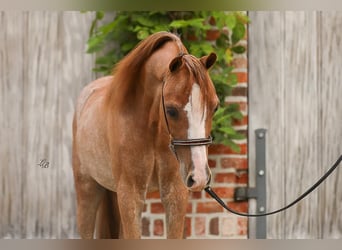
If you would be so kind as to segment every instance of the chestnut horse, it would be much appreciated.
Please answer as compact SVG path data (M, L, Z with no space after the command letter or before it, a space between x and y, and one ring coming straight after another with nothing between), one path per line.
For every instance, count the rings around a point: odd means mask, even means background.
M166 213L167 238L182 238L189 191L200 191L210 182L211 174L207 161L207 146L211 141L210 133L212 116L218 104L218 99L212 82L208 74L208 69L217 61L214 53L199 59L189 54L177 35L166 32L157 32L141 42L115 67L113 75L98 79L86 86L79 96L73 122L73 168L77 198L77 220L79 232L82 238L93 238L95 231L98 238L141 238L141 217L147 192L159 190ZM170 151L170 142L174 149Z

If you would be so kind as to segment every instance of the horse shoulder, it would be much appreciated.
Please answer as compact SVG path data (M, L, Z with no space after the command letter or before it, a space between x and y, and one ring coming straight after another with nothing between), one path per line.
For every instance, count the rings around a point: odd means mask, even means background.
M105 102L106 95L113 77L104 77L98 79L84 87L78 99L75 116L77 124L74 139L77 146L78 155L80 159L81 165L80 171L85 174L92 176L95 180L108 188L112 188L112 182L113 182L111 170L109 164L109 154L108 143L106 133L106 120L107 118L105 110Z

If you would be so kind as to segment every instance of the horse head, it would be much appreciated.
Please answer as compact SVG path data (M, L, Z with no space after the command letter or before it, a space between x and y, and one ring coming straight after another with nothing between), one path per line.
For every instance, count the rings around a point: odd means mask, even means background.
M167 131L170 136L170 142L174 152L179 162L181 175L184 183L190 191L199 191L206 187L209 183L211 178L211 172L208 163L208 154L207 145L211 143L210 133L212 124L212 118L214 113L218 106L219 101L213 84L209 76L208 71L217 59L216 54L212 53L199 59L189 54L182 54L174 58L170 63L168 68L168 72L164 80L162 95L162 103L166 124Z

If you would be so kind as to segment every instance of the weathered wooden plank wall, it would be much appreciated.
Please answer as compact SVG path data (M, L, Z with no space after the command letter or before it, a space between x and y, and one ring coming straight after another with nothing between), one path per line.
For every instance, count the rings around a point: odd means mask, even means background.
M74 185L71 172L71 123L75 100L83 85L95 78L91 70L95 58L84 53L89 26L93 13L83 14L76 12L40 12L0 12L0 141L0 182L2 194L0 204L0 238L78 238L76 231ZM321 12L250 12L251 22L249 36L249 58L250 62L249 97L250 133L249 137L250 167L254 166L254 128L267 127L268 209L272 210L291 201L315 182L342 151L342 99L341 71L342 59L342 14ZM336 172L322 188L296 207L285 213L268 218L268 238L342 238L342 220L341 215L342 191L339 187L342 182L341 172ZM49 168L44 169L36 165L43 159L49 160Z
M76 236L74 184L71 169L71 126L75 100L82 87L95 77L92 72L94 57L85 54L85 45L93 13L83 14L79 12L38 12L0 12L0 128L0 174L1 190L0 213L0 238L72 238ZM42 168L37 165L43 158L49 162L49 168Z
M338 12L250 12L251 23L249 29L249 164L252 174L255 163L254 129L261 128L267 128L267 193L268 210L273 210L291 202L312 185L334 162L342 152L342 69L342 13ZM340 187L342 183L341 171L337 171L320 189L312 194L298 205L284 213L268 217L268 238L342 238L342 191ZM254 177L251 173L251 183Z

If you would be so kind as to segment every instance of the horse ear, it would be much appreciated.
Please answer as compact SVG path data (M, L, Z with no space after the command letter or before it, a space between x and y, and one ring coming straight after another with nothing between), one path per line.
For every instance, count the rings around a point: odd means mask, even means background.
M216 61L217 57L217 55L215 53L211 53L207 56L203 56L200 60L204 66L208 69L210 69Z
M174 58L169 65L169 68L170 72L173 72L177 70L182 66L183 62L182 58L183 57L179 56L175 58Z

